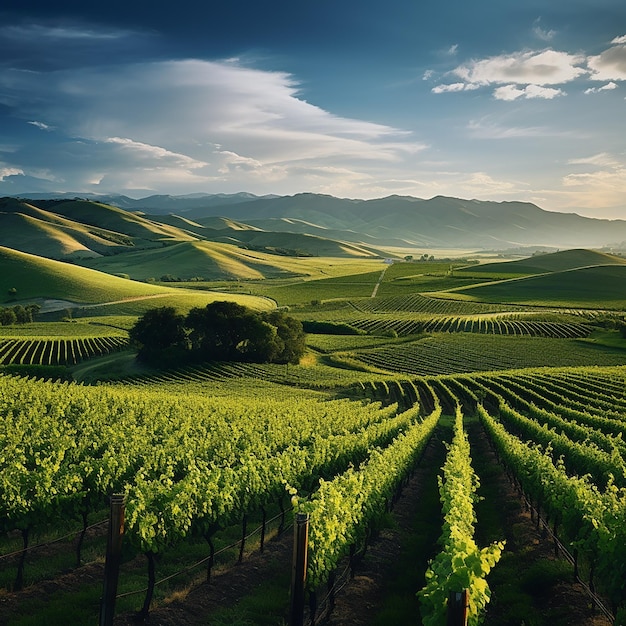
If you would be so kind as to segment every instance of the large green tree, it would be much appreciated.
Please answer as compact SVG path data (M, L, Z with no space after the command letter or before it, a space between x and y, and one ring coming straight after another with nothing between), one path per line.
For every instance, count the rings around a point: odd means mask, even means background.
M141 360L155 364L172 365L182 359L186 346L185 317L177 313L176 309L172 307L160 307L146 311L129 332L130 339L139 349L138 355Z
M251 310L234 302L216 301L202 308L192 308L186 317L177 314L174 309L167 307L147 312L130 332L131 339L139 346L139 358L155 363L162 361L169 366L174 359L202 361L211 360L229 360L259 362L297 363L305 350L305 335L301 323L279 311L262 314Z

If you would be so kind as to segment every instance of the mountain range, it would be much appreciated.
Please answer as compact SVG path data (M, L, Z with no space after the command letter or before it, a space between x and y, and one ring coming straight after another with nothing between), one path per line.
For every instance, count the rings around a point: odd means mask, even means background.
M547 211L529 202L499 202L471 200L440 196L424 199L407 196L393 196L370 200L344 199L326 195L304 193L291 196L257 196L246 193L232 194L195 194L183 196L156 195L136 200L123 195L95 196L91 199L135 214L139 213L156 223L172 219L164 217L173 214L207 228L215 228L215 216L246 224L248 230L301 234L376 247L393 246L408 246L432 248L503 249L527 246L574 247L623 247L626 240L626 220L595 219L578 215ZM40 208L49 210L62 199L67 200L72 194L57 199L41 198L34 194L29 200Z

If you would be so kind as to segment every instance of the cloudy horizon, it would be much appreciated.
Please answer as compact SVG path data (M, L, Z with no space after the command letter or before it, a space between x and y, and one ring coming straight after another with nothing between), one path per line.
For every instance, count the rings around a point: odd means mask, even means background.
M116 1L95 9L63 1L47 8L9 1L0 26L0 195L55 192L121 193L134 197L153 194L238 193L291 195L301 191L364 199L397 194L426 198L441 195L501 201L531 201L548 210L575 212L593 217L626 218L626 25L626 8L615 0L573 5L560 0L550 6L476 2L471 8L457 1L426 8L405 0L394 0L384 9L372 1L297 6L280 1L270 10L242 0L221 8L198 8L183 0L176 15L156 6L148 15L123 9Z

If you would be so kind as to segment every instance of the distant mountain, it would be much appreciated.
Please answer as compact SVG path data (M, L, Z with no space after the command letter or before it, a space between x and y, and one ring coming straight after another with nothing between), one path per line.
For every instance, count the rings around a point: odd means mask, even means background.
M276 198L280 196L270 195L258 196L244 192L232 194L214 194L198 193L174 196L170 195L154 195L139 199L135 199L124 195L110 194L96 194L68 192L64 193L35 193L26 195L22 194L18 197L33 200L70 200L77 199L90 200L119 207L131 211L147 211L153 213L185 212L232 204L238 204L259 199L267 199Z
M158 213L168 207L177 206L176 212L201 223L205 218L220 215L265 229L321 235L323 230L343 240L371 245L466 248L499 249L527 246L578 247L598 247L626 242L626 220L595 219L572 214L546 211L529 202L498 202L471 200L439 196L429 199L423 199L406 196L393 196L370 200L343 199L325 195L304 193L291 196L276 196L255 197L249 194L217 195L178 201L176 197L168 196L166 200L159 196L135 201L145 212Z
M294 196L260 199L234 204L212 207L213 211L220 210L222 215L255 224L270 218L287 218L312 224L319 228L353 231L375 238L380 245L401 240L417 247L440 247L493 249L535 245L547 245L557 247L596 247L626 241L626 221L593 219L577 215L545 211L533 204L521 202L495 202L461 199L438 196L428 200L409 197L395 196L373 200L349 200L312 194L299 194ZM191 218L202 219L202 212L195 210L188 213Z
M215 218L223 218L263 231L298 233L380 248L384 246L409 246L419 248L503 249L530 246L549 246L553 248L566 248L620 246L626 242L626 220L594 219L577 215L547 211L528 202L498 202L471 200L439 196L429 199L423 199L406 196L392 196L370 200L344 199L326 195L304 193L291 196L257 196L246 193L233 194L194 194L187 196L156 195L136 200L123 196L98 196L97 203L109 204L148 218L154 223L172 221L162 215L174 214L183 219L210 228L215 228ZM197 233L196 229L177 225L183 230ZM32 201L40 207L42 200L33 197Z

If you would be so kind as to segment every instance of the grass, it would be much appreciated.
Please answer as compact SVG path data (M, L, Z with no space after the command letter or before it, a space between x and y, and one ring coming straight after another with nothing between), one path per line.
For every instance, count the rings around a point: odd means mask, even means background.
M0 326L0 339L11 338L43 338L47 339L70 338L86 338L116 336L127 336L127 332L118 327L111 325L98 325L90 323L86 321L76 322L67 322L36 322L18 325L4 326Z
M487 302L512 303L526 305L578 308L626 310L626 294L623 287L626 276L626 265L604 265L563 271L518 279L514 279L467 287L447 292L454 296L459 294L467 296L477 301Z
M543 254L520 260L485 264L473 266L458 270L458 274L477 275L483 274L501 276L511 278L522 275L530 275L551 272L555 272L568 270L597 265L617 264L622 265L626 264L626 259L617 256L585 249L574 249L548 254Z
M136 358L136 352L131 350L118 351L99 357L89 359L78 364L70 368L70 372L74 381L89 384L97 381L116 380L126 377L140 375L147 373L150 371L139 363Z
M288 264L283 257L268 254L254 253L228 244L208 242L178 242L164 247L130 252L120 255L82 261L83 265L109 273L126 273L132 278L138 280L146 280L150 278L158 280L164 275L171 275L186 280L199 276L205 281L226 277L245 280L294 276L298 273L288 268Z
M65 304L58 305L61 311L74 306L86 306L114 302L106 306L107 314L137 315L154 306L176 306L181 309L188 309L194 306L203 306L217 299L234 300L254 309L271 309L275 305L267 299L238 294L223 294L162 287L121 278L93 270L0 247L0 304L11 305L36 301L45 303L46 300L62 300ZM93 314L92 310L86 309L83 314ZM51 307L43 306L42 314ZM16 295L11 295L11 289L16 289Z
M372 619L372 626L385 626L392 624L399 626L417 624L419 616L419 606L416 594L425 584L425 573L430 559L434 558L438 549L437 540L441 534L442 521L437 476L445 459L445 449L442 441L450 441L452 430L452 417L443 415L435 433L436 451L426 467L423 459L419 467L425 469L420 487L419 504L415 515L410 522L410 527L402 530L399 539L402 545L401 553L390 577L386 582L384 593L384 602L380 609ZM423 515L424 511L429 511L430 515Z

